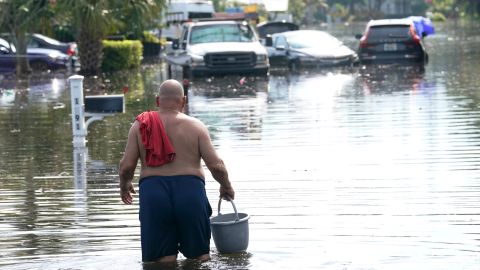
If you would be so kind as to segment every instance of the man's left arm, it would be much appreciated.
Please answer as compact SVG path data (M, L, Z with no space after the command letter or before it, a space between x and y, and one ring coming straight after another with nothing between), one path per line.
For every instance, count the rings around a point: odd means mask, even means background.
M136 193L133 186L132 182L137 164L140 154L137 139L137 135L139 128L139 124L136 120L132 125L129 131L127 142L124 155L120 162L119 168L120 188L120 192L122 201L126 204L132 204L133 200L132 193L135 194Z

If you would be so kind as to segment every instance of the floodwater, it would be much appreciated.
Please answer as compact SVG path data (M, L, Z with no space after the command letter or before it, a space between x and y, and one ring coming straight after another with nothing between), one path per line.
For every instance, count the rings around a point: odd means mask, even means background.
M236 192L235 204L240 212L249 214L250 245L247 252L235 255L218 255L212 239L212 260L202 264L179 257L176 269L480 269L480 74L480 32L477 25L437 25L437 35L425 38L431 61L423 68L405 66L358 68L351 70L324 70L290 74L281 71L275 72L267 79L231 77L194 80L190 89L188 113L204 121L208 126L214 143L227 166ZM142 265L139 239L138 198L132 206L122 205L118 193L117 164L122 155L128 129L135 114L154 107L155 91L165 76L164 65L145 65L139 72L116 74L105 79L85 80L85 95L126 93L126 113L109 117L90 125L86 152L73 151L68 83L66 74L53 74L17 81L5 76L0 77L0 269L157 269L159 265ZM207 194L216 215L218 199L218 184L207 174ZM356 44L353 36L358 29L340 27L330 30L350 45ZM232 206L223 202L222 213L232 212Z

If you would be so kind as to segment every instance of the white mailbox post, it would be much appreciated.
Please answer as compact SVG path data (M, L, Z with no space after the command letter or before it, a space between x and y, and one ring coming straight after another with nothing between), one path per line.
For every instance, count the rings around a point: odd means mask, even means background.
M75 188L81 191L85 191L86 185L86 163L88 159L88 149L86 146L86 138L89 125L94 121L101 120L106 116L112 115L116 113L123 113L125 109L124 95L86 96L84 100L83 89L83 81L84 77L79 75L74 75L69 78L71 98L72 124L74 152L73 152Z
M84 77L80 75L74 75L69 78L71 94L72 121L73 141L74 148L81 148L86 147L86 139L88 127L93 121L102 120L105 116L109 116L118 113L123 113L125 109L124 95L110 95L88 96L84 99L83 90L83 81ZM86 121L84 119L88 117Z
M69 77L71 96L72 123L73 139L73 143L74 147L85 147L86 143L86 134L84 114L84 109L83 86L83 81L84 77L80 75L74 75Z
M85 190L87 174L86 169L86 165L88 158L88 148L86 147L88 126L94 121L101 120L106 116L112 115L125 112L125 106L124 95L87 96L83 98L83 76L77 75L73 75L68 78L70 85L70 97L72 105L72 120L73 142L73 153L75 188L79 190Z

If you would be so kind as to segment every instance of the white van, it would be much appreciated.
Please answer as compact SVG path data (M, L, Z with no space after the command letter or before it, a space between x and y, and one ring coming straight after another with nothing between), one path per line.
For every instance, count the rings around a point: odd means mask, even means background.
M214 7L211 1L199 0L170 0L166 11L162 17L162 23L164 27L162 30L162 36L168 40L177 39L179 38L182 30L181 26L183 22L190 21L196 19L212 18L215 12Z

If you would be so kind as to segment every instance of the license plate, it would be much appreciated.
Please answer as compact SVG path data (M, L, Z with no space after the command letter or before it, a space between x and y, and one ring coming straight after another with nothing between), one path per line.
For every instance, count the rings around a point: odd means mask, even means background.
M396 51L397 49L397 44L395 43L387 43L385 44L384 45L384 51Z

